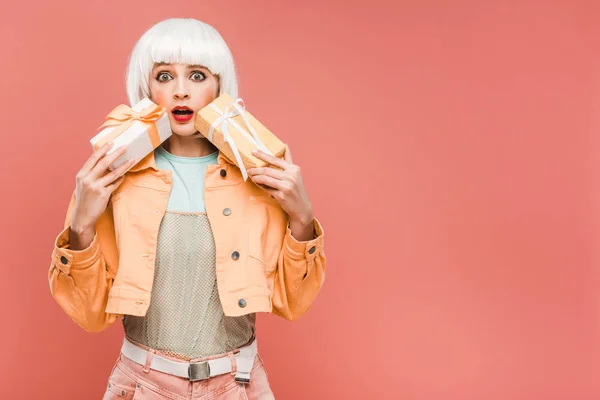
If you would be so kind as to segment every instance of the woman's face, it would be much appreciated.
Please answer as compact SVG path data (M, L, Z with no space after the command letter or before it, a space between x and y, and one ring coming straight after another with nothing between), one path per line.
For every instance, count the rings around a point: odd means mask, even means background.
M194 126L194 117L195 113L213 101L217 96L219 88L218 76L214 75L205 67L182 64L155 64L151 74L149 84L151 100L158 105L164 107L168 114L173 134L184 136L191 136L197 132Z

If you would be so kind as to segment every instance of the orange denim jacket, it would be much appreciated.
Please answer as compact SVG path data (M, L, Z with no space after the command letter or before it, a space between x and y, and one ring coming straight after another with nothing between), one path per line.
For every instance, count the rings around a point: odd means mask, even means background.
M315 238L309 241L297 241L291 234L288 217L279 204L251 181L244 182L239 169L223 154L219 153L217 165L208 165L205 177L205 207L213 233L216 251L216 270L218 290L225 316L238 316L255 312L271 312L289 320L294 320L307 311L323 285L326 266L326 260L323 248L324 232L319 222L314 220ZM127 172L122 183L112 194L106 209L96 223L94 239L88 248L76 251L69 248L69 230L71 215L76 200L74 191L69 205L63 230L56 239L48 274L51 293L63 310L86 331L102 331L122 315L144 316L149 306L154 276L157 239L160 223L166 210L172 184L171 171L157 169L154 154L150 153Z

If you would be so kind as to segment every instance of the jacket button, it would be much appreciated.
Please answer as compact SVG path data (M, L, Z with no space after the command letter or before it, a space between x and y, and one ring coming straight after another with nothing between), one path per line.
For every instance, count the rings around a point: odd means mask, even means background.
M231 214L231 210L230 208L226 208L223 210L223 214L226 216L229 216Z
M68 265L68 260L65 256L61 256L61 259L60 259L62 263L66 265L67 263Z
M247 304L246 300L244 299L240 299L238 302L238 304L240 308L244 308Z
M221 169L220 172L220 176L224 178L225 176L226 178L227 173L228 172L224 169Z
M309 251L309 254L313 254L315 252L316 248L315 246L312 246Z
M240 256L240 253L238 251L234 251L232 254L232 259L234 260L238 260Z

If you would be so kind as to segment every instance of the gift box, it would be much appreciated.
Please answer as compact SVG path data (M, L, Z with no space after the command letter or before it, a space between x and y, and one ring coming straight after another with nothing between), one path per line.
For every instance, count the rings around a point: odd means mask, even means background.
M242 99L234 99L227 94L222 94L208 105L197 112L195 119L195 128L221 151L224 155L237 164L241 171L245 182L248 178L247 173L248 168L264 166L268 164L252 154L252 150L258 149L270 155L280 158L285 154L286 145L271 132L259 121L246 110L245 105Z
M124 163L131 159L139 161L155 149L172 134L168 116L165 109L152 102L148 98L144 98L131 108L125 105L120 105L108 114L103 125L99 127L100 132L90 140L93 150L101 148L104 144L112 140L115 145L108 151L107 155L116 150L119 146L128 145L128 150L118 158L109 166L109 170L114 170Z

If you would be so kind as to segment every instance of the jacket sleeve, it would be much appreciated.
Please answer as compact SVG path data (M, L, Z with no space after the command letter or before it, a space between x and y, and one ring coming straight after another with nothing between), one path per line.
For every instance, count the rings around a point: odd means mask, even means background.
M76 251L70 249L70 219L76 200L74 191L69 205L63 230L56 239L52 255L51 265L48 274L50 289L52 296L71 319L88 332L98 332L103 330L116 320L118 315L105 313L109 291L112 286L117 267L117 260L108 263L102 252L103 245L112 245L116 247L111 203L109 202L107 209L98 220L95 227L95 235L92 242L88 248ZM101 237L105 243L100 243Z
M296 320L309 309L321 288L325 280L326 260L324 249L324 232L319 222L315 217L314 222L315 237L308 241L298 241L292 235L288 224L279 256L277 267L273 273L273 295L272 299L273 313L291 321Z

